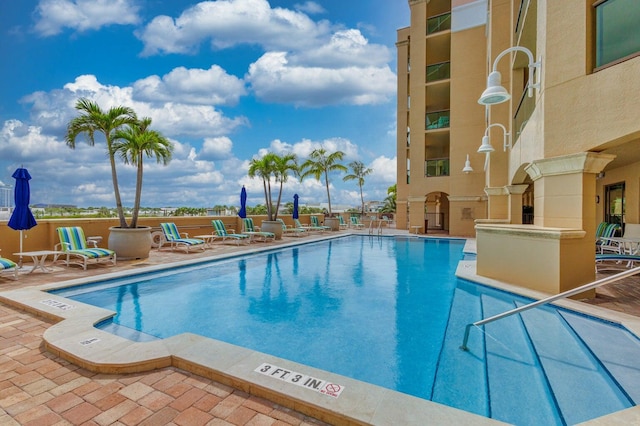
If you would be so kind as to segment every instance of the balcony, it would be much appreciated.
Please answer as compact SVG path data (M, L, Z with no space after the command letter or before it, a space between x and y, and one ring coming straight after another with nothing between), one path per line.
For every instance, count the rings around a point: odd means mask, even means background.
M430 112L426 114L426 130L431 130L438 129L449 128L450 122L450 110L446 110L444 111Z
M449 176L450 164L449 158L441 158L437 159L430 159L425 161L425 176L430 177Z
M447 13L432 17L427 20L427 25L426 34L428 35L447 30L451 30L451 13L449 12Z
M426 82L428 83L441 80L448 79L450 78L450 63L448 60L447 62L443 62L435 64L429 65L426 68Z

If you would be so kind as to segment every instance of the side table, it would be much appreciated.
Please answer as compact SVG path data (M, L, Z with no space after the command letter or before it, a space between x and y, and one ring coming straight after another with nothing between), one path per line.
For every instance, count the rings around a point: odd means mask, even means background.
M37 269L39 269L46 273L51 272L51 269L47 268L45 264L46 258L50 255L54 256L53 263L57 260L59 256L64 254L64 252L48 250L43 250L39 251L34 251L20 252L14 253L15 256L19 256L21 257L26 256L31 257L31 259L34 264L30 271L26 272L30 274Z

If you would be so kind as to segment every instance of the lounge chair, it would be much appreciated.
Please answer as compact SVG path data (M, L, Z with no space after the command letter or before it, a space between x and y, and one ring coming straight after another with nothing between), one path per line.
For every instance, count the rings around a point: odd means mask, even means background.
M340 214L339 219L339 229L345 230L343 229L348 229L349 225L345 222L343 217Z
M601 253L607 252L611 252L616 253L620 251L619 247L619 243L614 239L617 231L621 228L618 224L607 224L602 229L602 224L600 224L596 232L596 236L600 231L600 236L597 236L596 245L597 250Z
M18 268L16 263L6 258L0 257L0 275L5 275L12 276L13 280L17 280L18 278L17 270Z
M282 224L283 235L288 236L300 237L306 235L308 231L307 230L303 228L293 227L288 227L283 220L279 218L280 219L275 219Z
M82 227L58 227L57 231L60 242L54 246L54 250L63 252L66 257L65 263L67 267L73 264L81 266L86 271L88 263L107 263L116 264L116 253L112 250L97 247L97 242L94 240L86 240ZM88 247L90 243L93 247Z
M216 219L217 220L212 220L212 224L215 230L214 237L216 239L222 239L223 243L227 240L235 241L238 246L242 242L250 242L250 236L245 234L237 234L234 229L227 230L225 225L222 220Z
M275 234L271 232L260 232L259 228L255 227L252 218L244 218L243 221L244 229L242 233L251 236L252 240L257 238L265 242L269 240L275 241Z
M187 233L180 233L174 223L162 223L160 224L163 234L163 239L158 247L159 251L167 242L170 246L171 250L179 249L183 249L188 253L191 248L197 248L203 251L207 248L204 240L193 238L189 238Z
M309 225L304 225L300 223L299 219L294 219L295 228L301 228L307 231L308 232L319 232L321 233L325 231L328 227L317 226Z
M598 272L604 270L612 270L627 269L633 267L636 263L640 263L640 254L618 254L613 253L609 254L596 254L596 271Z
M350 223L352 228L361 229L363 229L365 225L360 222L358 217L354 216L350 217Z
M331 230L331 227L329 226L320 225L319 221L317 216L310 216L311 225L316 228L321 228L325 230Z

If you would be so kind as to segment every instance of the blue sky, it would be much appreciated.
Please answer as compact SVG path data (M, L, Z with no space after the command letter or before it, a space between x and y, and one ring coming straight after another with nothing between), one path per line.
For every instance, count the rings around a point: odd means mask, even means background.
M170 165L157 165L153 159L145 162L142 205L160 207L237 205L241 186L247 186L249 205L265 204L260 180L247 178L248 161L267 152L294 153L303 161L314 148L345 151L344 165L358 159L374 170L365 183L365 200L384 200L387 188L396 182L396 30L409 24L409 5L403 0L222 0L198 2L179 0L22 0L0 2L0 54L4 59L0 69L0 182L13 185L12 172L22 165L31 172L31 203L74 204L80 206L115 206L110 171L103 142L92 147L80 140L73 151L63 142L67 123L77 114L73 107L79 97L89 97L105 109L117 105L131 106L139 115L153 118L153 125L176 145ZM284 188L283 201L291 201L295 192L305 204L327 202L324 185L310 177L301 182L291 178ZM353 181L342 182L342 175L332 175L332 204L360 205L358 187ZM134 167L117 164L124 205L133 205L135 174Z

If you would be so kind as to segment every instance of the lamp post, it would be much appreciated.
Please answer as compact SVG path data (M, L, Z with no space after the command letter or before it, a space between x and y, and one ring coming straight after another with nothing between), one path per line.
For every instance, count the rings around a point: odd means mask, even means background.
M490 128L496 126L502 128L504 133L503 145L503 149L506 153L507 148L511 148L511 143L510 134L502 124L497 123L493 123L486 128L485 133L482 139L482 143L477 152L480 153L490 153L494 151L494 149L490 142L490 138L488 133Z
M508 100L512 97L501 84L501 74L497 70L497 63L502 57L511 52L517 51L524 52L528 57L529 61L528 65L529 69L529 74L527 88L529 97L533 97L533 89L536 88L540 89L540 82L538 77L538 83L534 83L534 74L536 69L540 70L541 66L541 61L535 62L531 51L525 47L515 46L505 50L498 55L494 61L492 70L487 79L487 87L477 102L483 105L489 105L498 104Z

